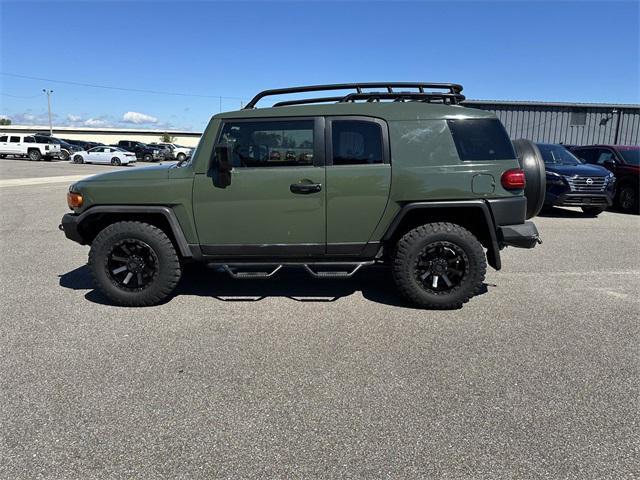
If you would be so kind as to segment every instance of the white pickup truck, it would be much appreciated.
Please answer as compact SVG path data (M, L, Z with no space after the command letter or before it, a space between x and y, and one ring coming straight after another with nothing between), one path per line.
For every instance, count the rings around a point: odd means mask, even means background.
M51 143L41 143L35 135L15 134L8 134L0 133L0 158L4 158L9 155L16 157L26 157L30 160L34 161L38 161L42 159L49 160L59 157L61 153L60 149L60 145Z
M184 160L192 155L193 149L189 147L185 147L172 143L164 142L160 142L156 144L159 145L164 146L171 149L175 158L180 161Z

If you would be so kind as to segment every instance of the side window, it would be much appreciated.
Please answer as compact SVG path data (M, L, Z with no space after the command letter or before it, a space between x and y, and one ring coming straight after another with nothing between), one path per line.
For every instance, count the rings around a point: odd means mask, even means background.
M8 140L8 136L0 136L0 142L7 142Z
M460 159L464 161L502 160L515 159L516 155L507 133L500 121L496 119L467 119L463 120L447 120Z
M384 162L383 151L383 143L381 126L377 123L373 122L356 120L332 120L332 139L333 165L350 165L379 164Z
M230 145L233 151L232 158L234 167L312 166L314 157L314 120L286 120L280 121L268 121L226 122L221 133L218 143Z
M20 137L16 136L11 136L10 139L10 143L20 143Z
M582 160L587 163L595 163L596 161L598 150L596 149L574 149L570 151L576 156Z
M600 153L597 159L596 163L600 165L602 165L606 162L615 159L612 151L607 149L603 149L598 152Z
M24 137L24 143L36 143L34 137Z

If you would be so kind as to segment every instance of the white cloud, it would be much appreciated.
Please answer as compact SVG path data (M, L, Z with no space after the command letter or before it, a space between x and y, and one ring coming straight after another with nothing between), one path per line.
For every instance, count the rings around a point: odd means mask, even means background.
M142 113L129 111L123 114L122 121L126 123L141 124L154 124L158 123L158 118Z
M68 114L67 117L68 120L72 122L78 122L82 120L82 119L80 116L71 114Z
M107 125L107 123L105 120L90 118L85 121L84 120L84 125L90 127L103 127Z

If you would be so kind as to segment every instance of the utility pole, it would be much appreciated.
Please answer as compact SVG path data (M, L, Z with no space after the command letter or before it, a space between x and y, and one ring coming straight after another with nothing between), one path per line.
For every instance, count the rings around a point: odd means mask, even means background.
M42 91L47 94L48 106L48 111L49 127L50 135L53 135L52 124L51 103L50 97L53 92L53 90L43 89Z

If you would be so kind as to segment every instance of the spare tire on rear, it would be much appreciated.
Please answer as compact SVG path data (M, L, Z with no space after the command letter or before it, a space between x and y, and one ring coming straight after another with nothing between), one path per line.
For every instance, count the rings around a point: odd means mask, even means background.
M525 171L526 184L524 193L527 200L526 214L526 218L529 219L537 215L543 207L546 190L546 175L544 163L541 153L534 142L524 139L512 140L521 168Z

